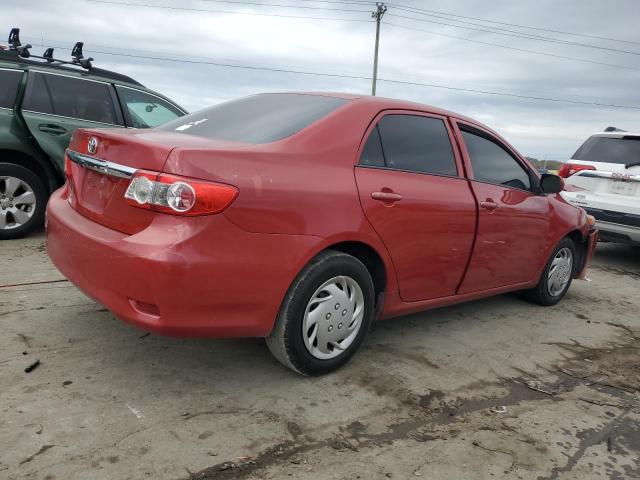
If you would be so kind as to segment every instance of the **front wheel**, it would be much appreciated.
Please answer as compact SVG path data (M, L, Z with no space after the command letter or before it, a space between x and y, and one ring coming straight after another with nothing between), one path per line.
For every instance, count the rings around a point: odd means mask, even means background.
M21 166L9 163L0 163L0 240L7 239L20 238L43 224L47 198L47 191L41 179L31 171Z
M306 375L320 375L336 369L348 361L362 343L373 319L375 299L373 283L367 268L356 258L342 252L328 250L315 257L302 271L294 281L284 299L274 327L266 341L271 352L281 363L299 373Z
M544 306L549 306L557 304L564 296L571 285L573 274L577 266L576 246L570 238L564 238L554 250L543 271L538 284L532 289L524 292L526 297L534 302Z

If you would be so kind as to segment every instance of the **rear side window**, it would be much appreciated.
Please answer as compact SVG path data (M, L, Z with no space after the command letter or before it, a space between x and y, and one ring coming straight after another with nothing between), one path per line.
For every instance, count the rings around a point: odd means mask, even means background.
M13 108L18 90L22 77L22 71L6 70L0 70L0 107L7 108Z
M531 185L529 176L527 172L514 157L498 144L480 135L466 131L462 131L463 136L473 169L474 179L494 184L503 185L509 187L529 190Z
M385 167L384 153L383 152L379 132L377 124L372 130L362 151L359 164L365 166Z
M457 171L454 156L448 133L444 123L441 119L414 115L392 114L383 117L378 125L386 166L394 169L450 176L457 176Z
M160 130L173 131L215 139L257 144L274 142L293 135L348 102L346 99L325 96L298 94L261 94L225 103L185 116L159 127Z
M185 114L168 102L158 97L136 89L116 86L117 91L126 117L128 126L136 128L151 128L175 119Z
M28 82L22 107L25 110L42 113L53 114L53 107L50 95L43 75L35 72L30 72Z
M622 138L602 137L590 137L576 152L572 157L572 159L596 162L626 164L640 160L640 137L627 136Z
M115 108L108 84L58 75L44 75L52 100L54 114L84 120L110 124L118 124Z

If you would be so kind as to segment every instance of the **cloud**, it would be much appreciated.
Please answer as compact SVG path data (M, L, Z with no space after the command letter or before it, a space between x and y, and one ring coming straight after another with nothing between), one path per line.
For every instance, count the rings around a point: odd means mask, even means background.
M373 4L281 1L265 0L265 2L327 8L323 10L243 5L197 0L152 0L142 2L197 9L330 18L325 20L134 7L75 0L32 0L28 5L12 0L4 0L2 9L5 29L21 26L23 38L33 44L37 53L42 44L71 47L77 40L85 41L85 54L95 57L95 65L125 73L192 110L240 96L265 91L342 91L369 94L370 81L145 59L120 56L113 53L166 57L175 59L364 76L371 76L375 26L369 19ZM640 106L640 56L578 46L538 41L392 17L396 14L447 23L453 22L390 8L381 28L379 77L522 95L572 99L579 101ZM500 132L525 155L563 159L569 157L588 135L609 125L640 131L639 111L540 101L380 82L377 94L431 104L476 118ZM604 2L538 0L533 3L498 0L490 2L434 0L430 2L404 0L401 4L481 18L640 42L637 26L640 4L635 0L617 1L615 10ZM388 23L485 42L626 66L632 69L615 68L505 49L392 26ZM640 45L502 26L542 36L624 50L640 51ZM68 50L57 49L57 55L68 55ZM334 11L330 7L363 12ZM482 23L471 19L459 19L467 22Z

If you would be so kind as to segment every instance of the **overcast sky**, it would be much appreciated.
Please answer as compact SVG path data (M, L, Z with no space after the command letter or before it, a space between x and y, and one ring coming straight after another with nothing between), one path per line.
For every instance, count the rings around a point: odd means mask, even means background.
M230 0L226 2L203 0L112 0L118 2L176 7L180 9L107 4L86 0L1 0L0 28L20 27L23 40L35 45L32 52L40 54L41 45L71 48L76 41L85 41L85 55L95 57L95 65L121 72L170 97L191 111L239 96L266 91L334 91L370 94L371 80L308 75L260 70L264 68L371 77L376 23L371 18L374 2L287 0ZM378 77L435 85L586 102L640 107L640 0L535 0L456 0L401 0L390 4L382 22ZM379 81L377 95L427 103L474 117L500 132L526 156L566 160L587 136L609 125L640 131L640 109L613 108L518 98ZM523 33L601 47L596 48L524 38L510 32L490 33L481 24ZM483 19L623 40L628 43L483 22ZM480 19L422 15L399 7L407 6ZM585 60L577 61L491 46L477 41ZM122 54L189 60L185 62L133 58ZM233 68L211 65L205 62L260 68ZM57 48L56 57L68 57L70 51Z

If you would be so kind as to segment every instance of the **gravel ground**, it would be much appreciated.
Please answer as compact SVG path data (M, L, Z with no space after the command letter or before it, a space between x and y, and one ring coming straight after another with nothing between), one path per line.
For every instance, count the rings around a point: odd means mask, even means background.
M377 323L362 349L348 366L323 378L303 378L292 373L273 360L262 340L171 339L147 334L122 323L67 282L48 261L41 231L27 239L1 242L0 323L0 478L69 479L309 478L324 479L428 478L433 479L640 479L640 249L601 243L590 276L591 282L576 281L564 301L554 308L537 307L510 294ZM38 359L40 365L28 374L24 369Z

